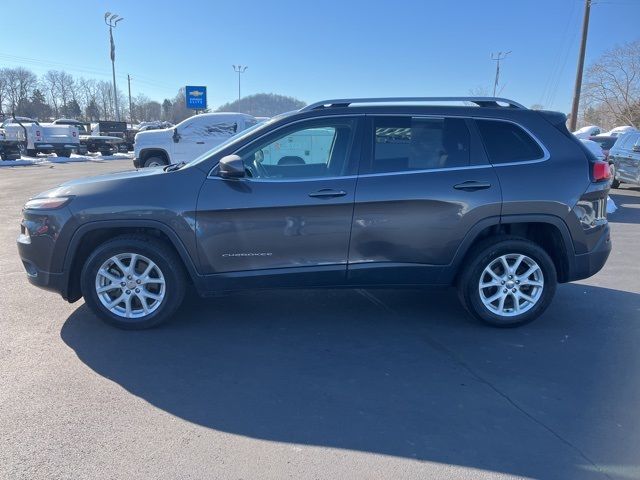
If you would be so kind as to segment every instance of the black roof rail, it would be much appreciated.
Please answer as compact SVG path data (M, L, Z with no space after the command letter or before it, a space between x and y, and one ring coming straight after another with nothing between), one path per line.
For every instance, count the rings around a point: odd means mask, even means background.
M446 102L467 102L475 104L480 107L499 107L504 108L527 109L523 105L509 99L497 97L389 97L385 98L363 98L337 99L325 100L308 105L299 110L302 112L334 107L347 107L354 104L385 103L418 103L427 102L431 103Z

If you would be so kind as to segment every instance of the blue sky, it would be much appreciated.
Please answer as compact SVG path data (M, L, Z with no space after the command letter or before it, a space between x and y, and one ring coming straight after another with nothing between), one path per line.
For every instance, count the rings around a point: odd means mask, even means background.
M237 98L237 78L230 65L241 64L250 66L243 76L243 94L271 92L294 96L308 102L326 98L353 96L425 96L468 95L470 90L485 87L490 93L496 64L490 60L490 52L513 51L502 66L503 95L530 106L535 103L566 112L570 108L584 1L580 0L430 0L402 1L398 0L242 1L87 0L80 3L58 0L30 0L27 10L22 2L3 2L4 23L0 35L0 66L25 66L39 75L49 69L65 69L73 74L107 80L111 79L107 28L103 22L104 11L116 12L125 18L115 31L117 51L116 66L118 87L126 91L126 73L132 74L132 94L143 93L156 100L175 96L179 87L187 84L208 86L210 108ZM594 0L587 49L587 65L612 46L639 38L640 0ZM19 20L27 12L28 20Z

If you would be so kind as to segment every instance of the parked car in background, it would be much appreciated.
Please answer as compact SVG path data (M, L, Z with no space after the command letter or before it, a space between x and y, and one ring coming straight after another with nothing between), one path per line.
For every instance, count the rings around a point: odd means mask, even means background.
M604 162L606 159L605 155L599 143L596 142L589 139L580 138L579 140L590 150L597 159Z
M25 117L16 117L14 118L8 118L2 123L2 127L8 135L19 135L22 131L26 137L26 154L30 156L35 156L39 153L55 153L60 157L69 157L72 152L77 152L80 146L78 130L75 126L68 125L41 124L33 119Z
M601 135L602 131L601 127L592 125L590 126L586 126L579 129L572 133L578 138L588 138L592 136Z
M637 131L636 127L630 126L620 126L614 128L608 132L604 133L604 135L613 136L613 137L617 137L623 134L624 133L631 131Z
M190 161L223 142L234 135L258 123L257 119L250 115L239 113L207 113L189 117L173 128L139 132L136 136L134 148L135 155L134 164L135 168L157 166Z
M609 168L567 131L565 114L531 110L509 99L457 98L461 105L451 106L452 98L345 99L321 101L247 129L190 162L76 180L36 196L26 203L17 246L30 283L59 293L71 303L81 298L103 320L121 328L137 329L155 326L173 316L187 291L207 295L230 290L284 287L398 287L457 286L462 305L478 320L500 327L520 325L538 318L551 303L557 284L590 277L603 267L611 250L610 230L606 216ZM193 117L198 129L210 125L211 118ZM228 117L224 124L235 123L246 118ZM165 132L142 132L139 136Z
M620 137L616 136L607 135L601 134L603 135L598 135L590 137L588 139L599 144L606 159L608 160L610 150L618 139Z
M2 128L0 128L0 159L4 161L7 160L15 160L20 158L26 144L24 130L13 130L8 133Z
M133 147L132 142L134 134L128 127L127 122L119 121L99 121L91 124L91 129L92 135L113 136L121 138L123 142L118 145L118 151L125 152L129 151L129 147Z
M640 131L628 131L620 136L609 152L609 160L612 164L612 188L618 188L621 183L629 183L635 185L640 185Z
M91 123L72 119L55 119L52 123L56 125L70 125L74 126L78 129L79 135L80 145L78 153L82 154L99 152L103 155L110 155L118 151L119 146L125 141L120 136L96 135L92 134L91 129Z

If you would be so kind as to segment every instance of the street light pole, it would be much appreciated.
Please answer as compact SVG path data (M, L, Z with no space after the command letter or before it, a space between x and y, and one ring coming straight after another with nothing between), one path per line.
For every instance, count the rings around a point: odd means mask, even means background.
M498 52L498 55L491 54L491 59L496 61L496 71L494 84L493 91L493 97L495 97L497 88L499 82L500 66L500 61L505 59L512 51L506 52Z
M232 65L233 68L236 73L238 73L238 101L240 101L241 97L241 74L245 72L247 70L248 66L236 65Z
M112 30L117 26L118 22L122 21L124 18L110 12L106 12L104 16L105 25L109 26L110 46L110 56L112 64L113 88L116 119L116 120L120 121L120 115L118 105L118 100L116 84L115 67L115 44L113 39L113 35Z

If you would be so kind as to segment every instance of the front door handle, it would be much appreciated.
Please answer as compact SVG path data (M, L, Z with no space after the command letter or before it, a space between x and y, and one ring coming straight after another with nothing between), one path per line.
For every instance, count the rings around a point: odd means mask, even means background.
M196 144L203 144L206 142L202 141L197 141Z
M466 191L474 191L486 189L490 188L491 184L487 182L477 181L467 181L462 183L454 185L454 189Z
M307 194L311 197L318 198L331 198L344 196L348 193L342 190L337 190L326 188L328 189L321 189L317 191Z

